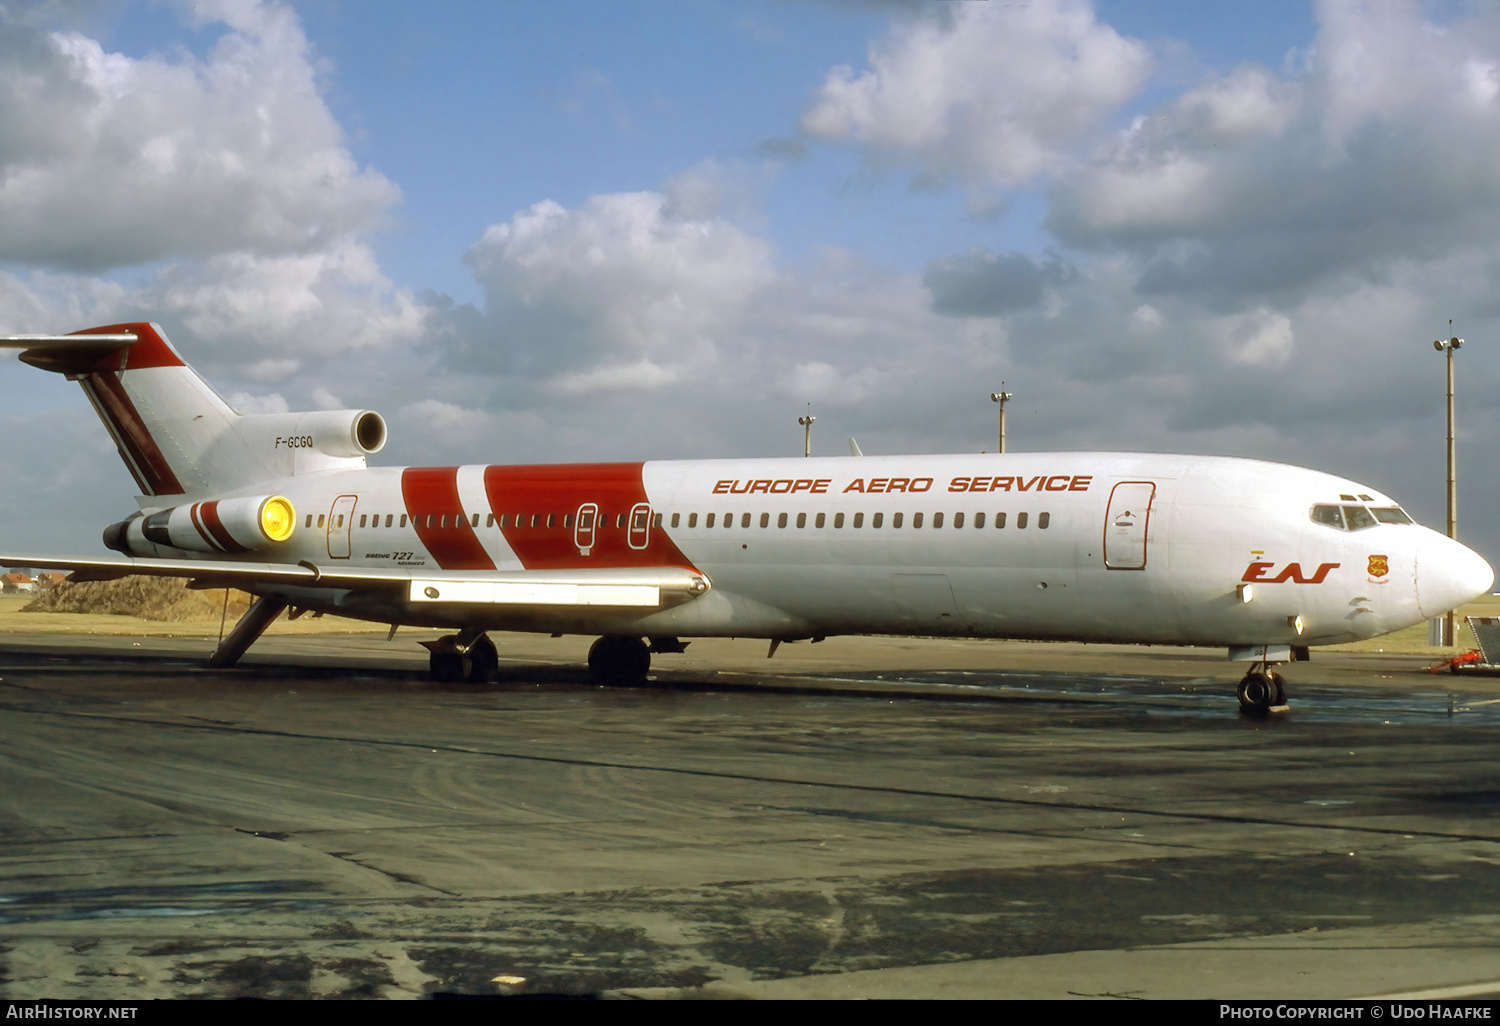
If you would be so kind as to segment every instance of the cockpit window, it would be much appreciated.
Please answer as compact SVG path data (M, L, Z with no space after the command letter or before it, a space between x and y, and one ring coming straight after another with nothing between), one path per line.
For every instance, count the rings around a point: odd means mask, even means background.
M1314 505L1309 518L1314 522L1340 530L1357 531L1383 524L1412 524L1410 517L1398 507L1385 507L1369 509L1354 505L1335 506L1331 505Z
M1343 516L1339 507L1331 505L1316 505L1312 511L1311 518L1314 522L1333 527L1340 530L1344 528Z

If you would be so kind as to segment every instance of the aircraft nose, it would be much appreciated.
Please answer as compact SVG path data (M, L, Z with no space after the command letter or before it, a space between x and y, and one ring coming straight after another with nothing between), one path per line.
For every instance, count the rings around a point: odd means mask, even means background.
M1439 616L1490 591L1495 579L1494 570L1484 558L1466 546L1434 532L1427 532L1419 543L1416 564L1416 587L1419 611L1425 618Z

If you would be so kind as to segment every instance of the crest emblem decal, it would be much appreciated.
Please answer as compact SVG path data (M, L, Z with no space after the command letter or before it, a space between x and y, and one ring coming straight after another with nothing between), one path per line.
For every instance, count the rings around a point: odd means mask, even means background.
M1370 555L1368 563L1368 572L1371 577L1379 578L1386 576L1389 571L1388 563L1388 559L1386 555Z

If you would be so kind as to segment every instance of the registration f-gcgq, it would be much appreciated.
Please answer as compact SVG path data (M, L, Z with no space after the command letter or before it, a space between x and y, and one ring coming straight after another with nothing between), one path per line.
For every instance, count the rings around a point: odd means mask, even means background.
M732 636L784 641L842 634L906 634L1217 646L1251 665L1237 689L1243 707L1262 711L1286 699L1276 664L1305 657L1310 647L1365 639L1421 622L1485 593L1493 583L1492 567L1470 549L1412 522L1393 499L1356 482L1306 469L1245 459L1122 453L884 456L511 466L372 468L365 461L385 443L386 424L371 410L245 415L232 409L185 363L153 323L129 323L63 335L0 338L27 363L80 382L140 487L139 511L105 529L104 543L127 558L0 557L6 563L68 569L76 581L144 574L190 577L196 587L239 587L258 597L210 661L231 666L280 613L314 610L386 624L446 628L455 632L429 645L434 678L484 680L498 667L491 629L596 635L589 668L604 683L643 679L653 653L682 651L684 637Z

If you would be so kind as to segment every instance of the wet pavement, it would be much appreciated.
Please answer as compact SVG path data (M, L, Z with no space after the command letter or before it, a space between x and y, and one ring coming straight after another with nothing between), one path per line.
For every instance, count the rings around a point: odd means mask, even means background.
M1338 658L1291 667L1293 712L1257 721L1236 712L1233 667L1202 652L854 639L781 651L772 663L723 642L694 643L695 660L662 658L650 687L601 690L548 639L510 639L499 680L480 687L429 684L415 652L364 639L275 639L237 671L203 671L193 642L10 640L0 643L0 997L416 997L451 994L655 996L1329 997L1500 992L1500 681L1427 676L1413 659Z

